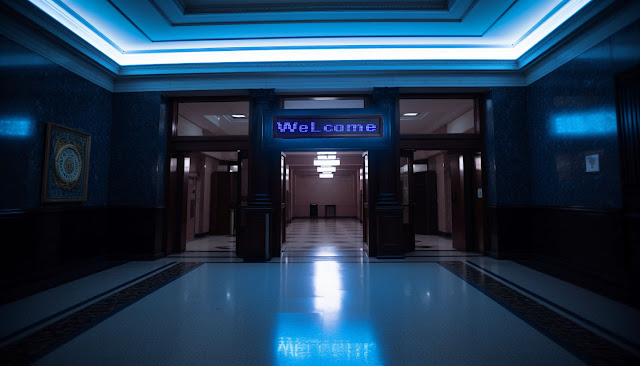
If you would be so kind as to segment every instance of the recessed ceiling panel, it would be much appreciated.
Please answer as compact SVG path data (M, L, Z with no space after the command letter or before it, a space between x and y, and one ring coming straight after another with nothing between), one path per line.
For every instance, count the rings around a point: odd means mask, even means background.
M121 66L134 66L180 64L356 61L445 60L516 60L557 27L592 0L442 0L410 1L355 0L342 2L303 0L290 4L280 1L248 0L29 0ZM614 0L600 0L609 3Z
M361 11L362 10L448 10L450 5L455 1L443 0L402 1L374 0L327 1L317 0L299 0L289 3L279 0L272 1L264 0L172 0L187 14L220 13L272 12L291 11L326 11L349 10Z

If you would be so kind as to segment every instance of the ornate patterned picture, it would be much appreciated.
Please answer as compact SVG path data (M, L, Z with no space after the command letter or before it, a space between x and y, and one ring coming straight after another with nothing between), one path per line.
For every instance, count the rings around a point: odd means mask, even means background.
M66 127L53 124L47 124L47 134L45 150L45 157L43 168L42 202L76 202L85 201L87 197L87 191L90 145L91 140L89 134Z

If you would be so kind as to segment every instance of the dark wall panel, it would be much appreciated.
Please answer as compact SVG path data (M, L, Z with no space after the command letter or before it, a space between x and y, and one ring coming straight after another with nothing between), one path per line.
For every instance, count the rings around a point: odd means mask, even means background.
M607 208L618 208L622 206L621 198L618 141L617 131L615 75L640 63L640 48L637 41L640 37L640 21L635 23L602 42L548 75L527 87L527 103L529 118L529 134L531 181L531 204L545 206L573 206ZM585 155L599 154L600 172L586 172Z
M530 199L529 150L527 136L527 118L526 89L519 87L511 88L493 88L487 99L487 115L485 127L485 138L487 166L487 196L490 205L523 205L528 204Z
M164 177L167 137L167 130L161 92L145 92L143 93L119 93L113 94L113 111L112 150L109 193L109 201L111 205L151 207L164 205Z
M49 61L45 58L0 35L0 120L0 156L5 157L4 173L0 183L0 209L33 209L41 206L40 199L44 147L46 132L46 123L51 122L83 131L91 134L91 146L87 201L81 204L85 206L103 206L107 204L108 196L111 132L111 113L112 101L110 92Z

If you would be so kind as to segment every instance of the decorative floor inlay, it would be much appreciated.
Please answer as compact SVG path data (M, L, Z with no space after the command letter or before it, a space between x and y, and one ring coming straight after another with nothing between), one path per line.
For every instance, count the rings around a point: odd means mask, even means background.
M182 262L105 298L24 337L0 349L0 365L18 365L30 363L38 359L112 315L199 266L202 263Z
M441 266L453 273L494 300L563 347L568 351L589 364L604 365L623 365L640 364L640 359L631 353L569 319L559 314L474 268L460 261L452 261L450 262L438 262Z

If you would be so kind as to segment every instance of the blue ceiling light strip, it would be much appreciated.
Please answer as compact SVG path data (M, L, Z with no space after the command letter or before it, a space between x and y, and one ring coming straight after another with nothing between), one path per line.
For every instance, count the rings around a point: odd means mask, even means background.
M264 36L255 28L257 38L243 36L233 39L222 38L197 41L193 39L170 39L171 29L164 29L166 40L155 41L150 34L144 32L124 10L119 8L114 0L105 0L123 17L117 21L128 22L150 42L145 45L128 48L119 45L91 24L91 19L85 19L72 9L73 3L63 0L30 0L45 11L58 12L53 17L112 59L121 66L167 65L241 63L305 62L310 63L320 62L365 61L381 62L450 60L465 61L515 61L591 0L564 0L532 28L525 31L526 36L519 39L515 47L509 44L498 44L499 38L486 40L485 44L477 44L483 38L466 35L426 37L418 34L396 35L407 31L400 30L384 35L375 36L370 32L360 32L355 24L352 30L366 36L322 36L309 33L296 37ZM493 28L514 6L513 0L503 4L508 6L488 28ZM150 0L151 5L168 26L171 22L154 0ZM406 22L408 19L381 19L374 22ZM332 20L315 20L319 23L345 22L336 18ZM451 42L444 44L435 44L429 40L441 42L445 38L452 38ZM177 46L172 49L159 49L172 42ZM306 40L314 39L317 45L305 44ZM371 20L355 19L351 23L368 22ZM476 27L482 24L476 19L470 26ZM238 40L238 46L223 45ZM223 28L224 33L233 30L233 25L229 25L230 29ZM469 5L470 9L478 5L476 1ZM251 29L242 28L244 33L249 34ZM278 32L286 31L287 26ZM300 20L304 24L310 21ZM488 11L484 7L483 14ZM190 24L195 30L197 26ZM182 56L188 54L188 59Z

